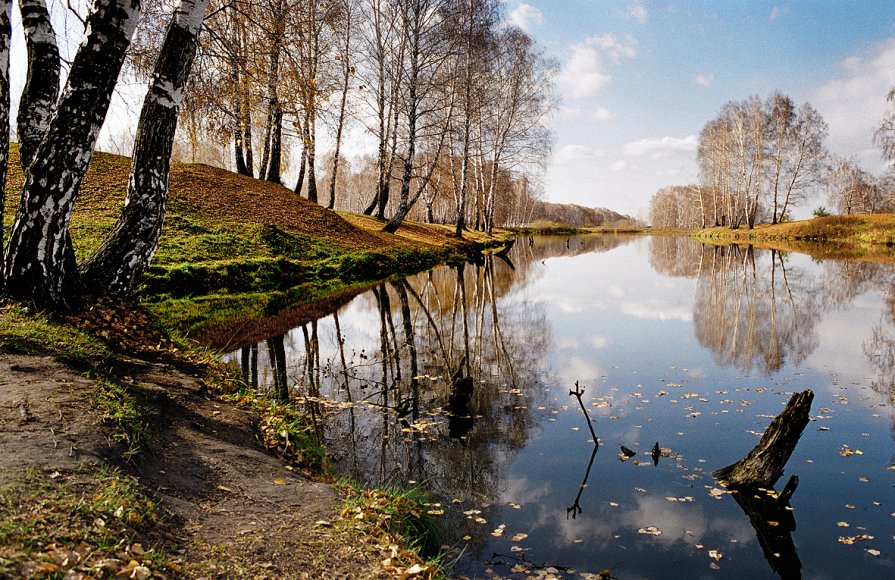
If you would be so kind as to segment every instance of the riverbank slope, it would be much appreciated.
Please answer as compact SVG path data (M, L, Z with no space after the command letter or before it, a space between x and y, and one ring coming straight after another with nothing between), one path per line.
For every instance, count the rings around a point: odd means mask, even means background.
M759 224L753 229L740 228L735 230L724 227L718 227L695 231L692 235L699 240L711 243L736 243L745 242L758 247L804 253L820 258L831 258L867 261L895 261L895 214L859 214L853 215L828 216L779 224Z
M369 217L332 212L299 197L286 188L206 166L174 164L171 172L169 211L157 258L135 302L94 301L79 312L56 315L35 314L0 299L0 576L53 577L66 575L148 577L329 577L334 578L429 577L437 571L412 550L399 522L419 518L420 506L398 495L334 484L323 457L296 410L271 403L248 390L209 355L170 332L175 327L183 335L227 306L226 317L268 310L293 302L314 302L392 275L409 273L507 242L509 235L467 234L467 240L453 239L451 227L408 223L393 235L380 232L381 223ZM98 152L85 179L72 222L72 237L79 260L91 253L115 219L126 189L129 159ZM23 176L13 149L6 199L17 199ZM186 326L176 317L185 312L193 318Z

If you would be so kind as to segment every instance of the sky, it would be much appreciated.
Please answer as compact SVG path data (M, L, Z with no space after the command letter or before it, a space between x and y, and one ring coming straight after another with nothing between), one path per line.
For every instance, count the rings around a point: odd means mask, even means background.
M780 91L799 103L810 102L829 124L828 148L836 154L856 156L864 169L879 175L886 168L871 138L890 106L885 97L895 85L895 0L800 0L796 1L728 0L503 0L506 19L529 33L559 66L555 87L562 102L549 121L555 138L553 151L542 181L547 201L606 208L645 219L650 198L659 188L697 181L696 153L699 131L726 103ZM114 151L116 142L132 139L132 125L138 111L144 83L131 86L120 84L101 139L103 148ZM17 95L24 84L26 68L21 43L21 23L13 10L14 41L11 72L12 92ZM51 0L57 31L78 28L61 0ZM820 196L794 212L795 218L809 217L813 207L830 204ZM363 152L369 137L359 128L348 136ZM64 49L73 51L78 41L70 41Z
M890 106L885 97L895 85L895 3L891 0L825 0L778 2L734 0L504 0L507 19L530 34L560 66L555 82L562 102L550 121L555 137L553 154L543 180L547 201L608 208L636 217L645 217L650 197L661 187L696 182L696 153L699 131L728 102L779 91L799 103L810 102L829 124L828 148L836 154L856 156L864 169L879 175L886 167L871 137ZM808 217L815 206L828 204L821 196L796 212L796 217Z

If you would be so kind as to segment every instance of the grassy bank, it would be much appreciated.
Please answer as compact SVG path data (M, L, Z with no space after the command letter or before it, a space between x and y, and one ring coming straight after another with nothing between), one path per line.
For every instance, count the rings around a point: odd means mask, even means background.
M360 490L347 485L328 489L338 505L334 509L313 486L332 479L325 454L299 409L267 400L183 336L236 319L254 319L285 310L285 320L342 304L377 280L412 273L505 244L513 234L502 230L493 236L470 232L459 241L448 226L407 223L394 235L381 232L382 223L370 217L332 212L297 196L286 188L202 165L173 164L165 229L154 262L133 302L101 301L88 304L83 311L54 316L31 312L0 299L0 365L6 365L0 441L15 441L19 452L0 463L0 574L52 577L68 573L193 576L336 575L351 577L430 577L439 573L410 548L432 548L432 525L423 500L399 491ZM72 220L72 237L78 260L91 254L116 218L125 194L130 160L97 152L83 182ZM217 446L214 462L230 462L230 473L254 473L259 462L281 476L245 479L240 486L203 469L203 463L170 448L191 443L199 450ZM308 514L292 522L248 534L245 529L280 516L275 493L285 488L306 489ZM259 499L243 520L224 526L221 537L208 536L215 504L225 505L231 493ZM15 146L8 166L6 230L11 224L23 178ZM71 431L71 452L43 461L46 439ZM166 473L180 474L197 470L192 484L165 483ZM260 447L270 454L250 465L239 463ZM156 490L170 488L178 498L172 504L156 497ZM80 450L89 450L90 462L80 459ZM62 522L64 512L78 515ZM44 384L44 395L33 386Z
M778 224L760 224L751 230L743 228L734 230L724 227L711 228L695 232L693 237L708 242L747 242L758 247L795 251L821 258L829 258L880 261L895 261L895 214L855 215L831 216Z
M464 240L455 239L451 226L406 222L395 235L381 232L382 222L370 217L331 211L298 196L288 188L205 165L172 164L165 226L158 251L137 295L167 326L189 336L207 321L269 314L290 304L323 300L348 288L427 269L444 262L504 244L513 234L502 229L491 235L467 231ZM84 179L71 221L72 241L79 261L96 248L116 218L125 195L130 167L130 158L97 152ZM10 228L15 209L11 201L17 199L24 179L19 163L17 147L13 146L10 156L5 227Z

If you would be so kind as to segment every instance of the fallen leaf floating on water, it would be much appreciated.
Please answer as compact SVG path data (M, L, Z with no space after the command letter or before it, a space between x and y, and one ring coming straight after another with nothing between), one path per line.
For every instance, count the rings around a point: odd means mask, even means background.
M846 545L851 545L858 541L865 541L874 539L874 536L865 534L859 534L861 535L846 537L840 536L838 539L839 542Z
M844 521L841 521L836 524L840 527L849 527L849 523Z
M491 532L491 536L498 537L502 536L506 528L506 524L500 524L495 530Z
M649 526L645 528L639 528L638 531L639 534L658 536L662 535L662 532L654 526Z
M622 461L626 461L632 456L636 455L636 452L628 448L623 445L620 445L621 451L618 458Z
M727 491L719 488L713 488L709 490L709 495L714 498L719 500L726 494L731 493Z
M717 550L711 549L713 550L709 550L708 555L712 558L717 561L721 560L723 558L723 554L717 551Z
M879 557L881 553L879 550L870 548L863 550L868 554L875 557Z
M515 542L519 542L527 538L529 534L523 533L518 533L513 536L512 535L511 541Z
M854 455L863 455L862 451L858 449L852 449L847 445L843 445L839 453L841 456L846 457Z

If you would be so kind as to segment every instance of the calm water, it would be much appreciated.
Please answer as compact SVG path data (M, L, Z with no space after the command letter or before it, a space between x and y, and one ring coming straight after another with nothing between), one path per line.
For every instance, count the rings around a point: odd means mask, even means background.
M507 257L433 271L376 288L315 319L296 311L264 323L280 335L251 337L241 322L232 336L219 328L217 340L246 343L231 355L258 384L308 406L339 470L369 484L420 484L439 497L449 545L455 547L457 576L523 576L537 571L575 578L609 569L616 578L895 577L895 417L891 403L895 390L895 269L889 265L814 260L804 255L703 246L685 238L584 238L521 238ZM801 481L787 509L748 512L709 475L745 455L794 391L814 390L811 418L776 490L794 473ZM584 387L583 400L600 443L595 448L581 406L569 392L577 382ZM656 442L665 452L655 466L650 451ZM637 453L620 461L621 445Z

